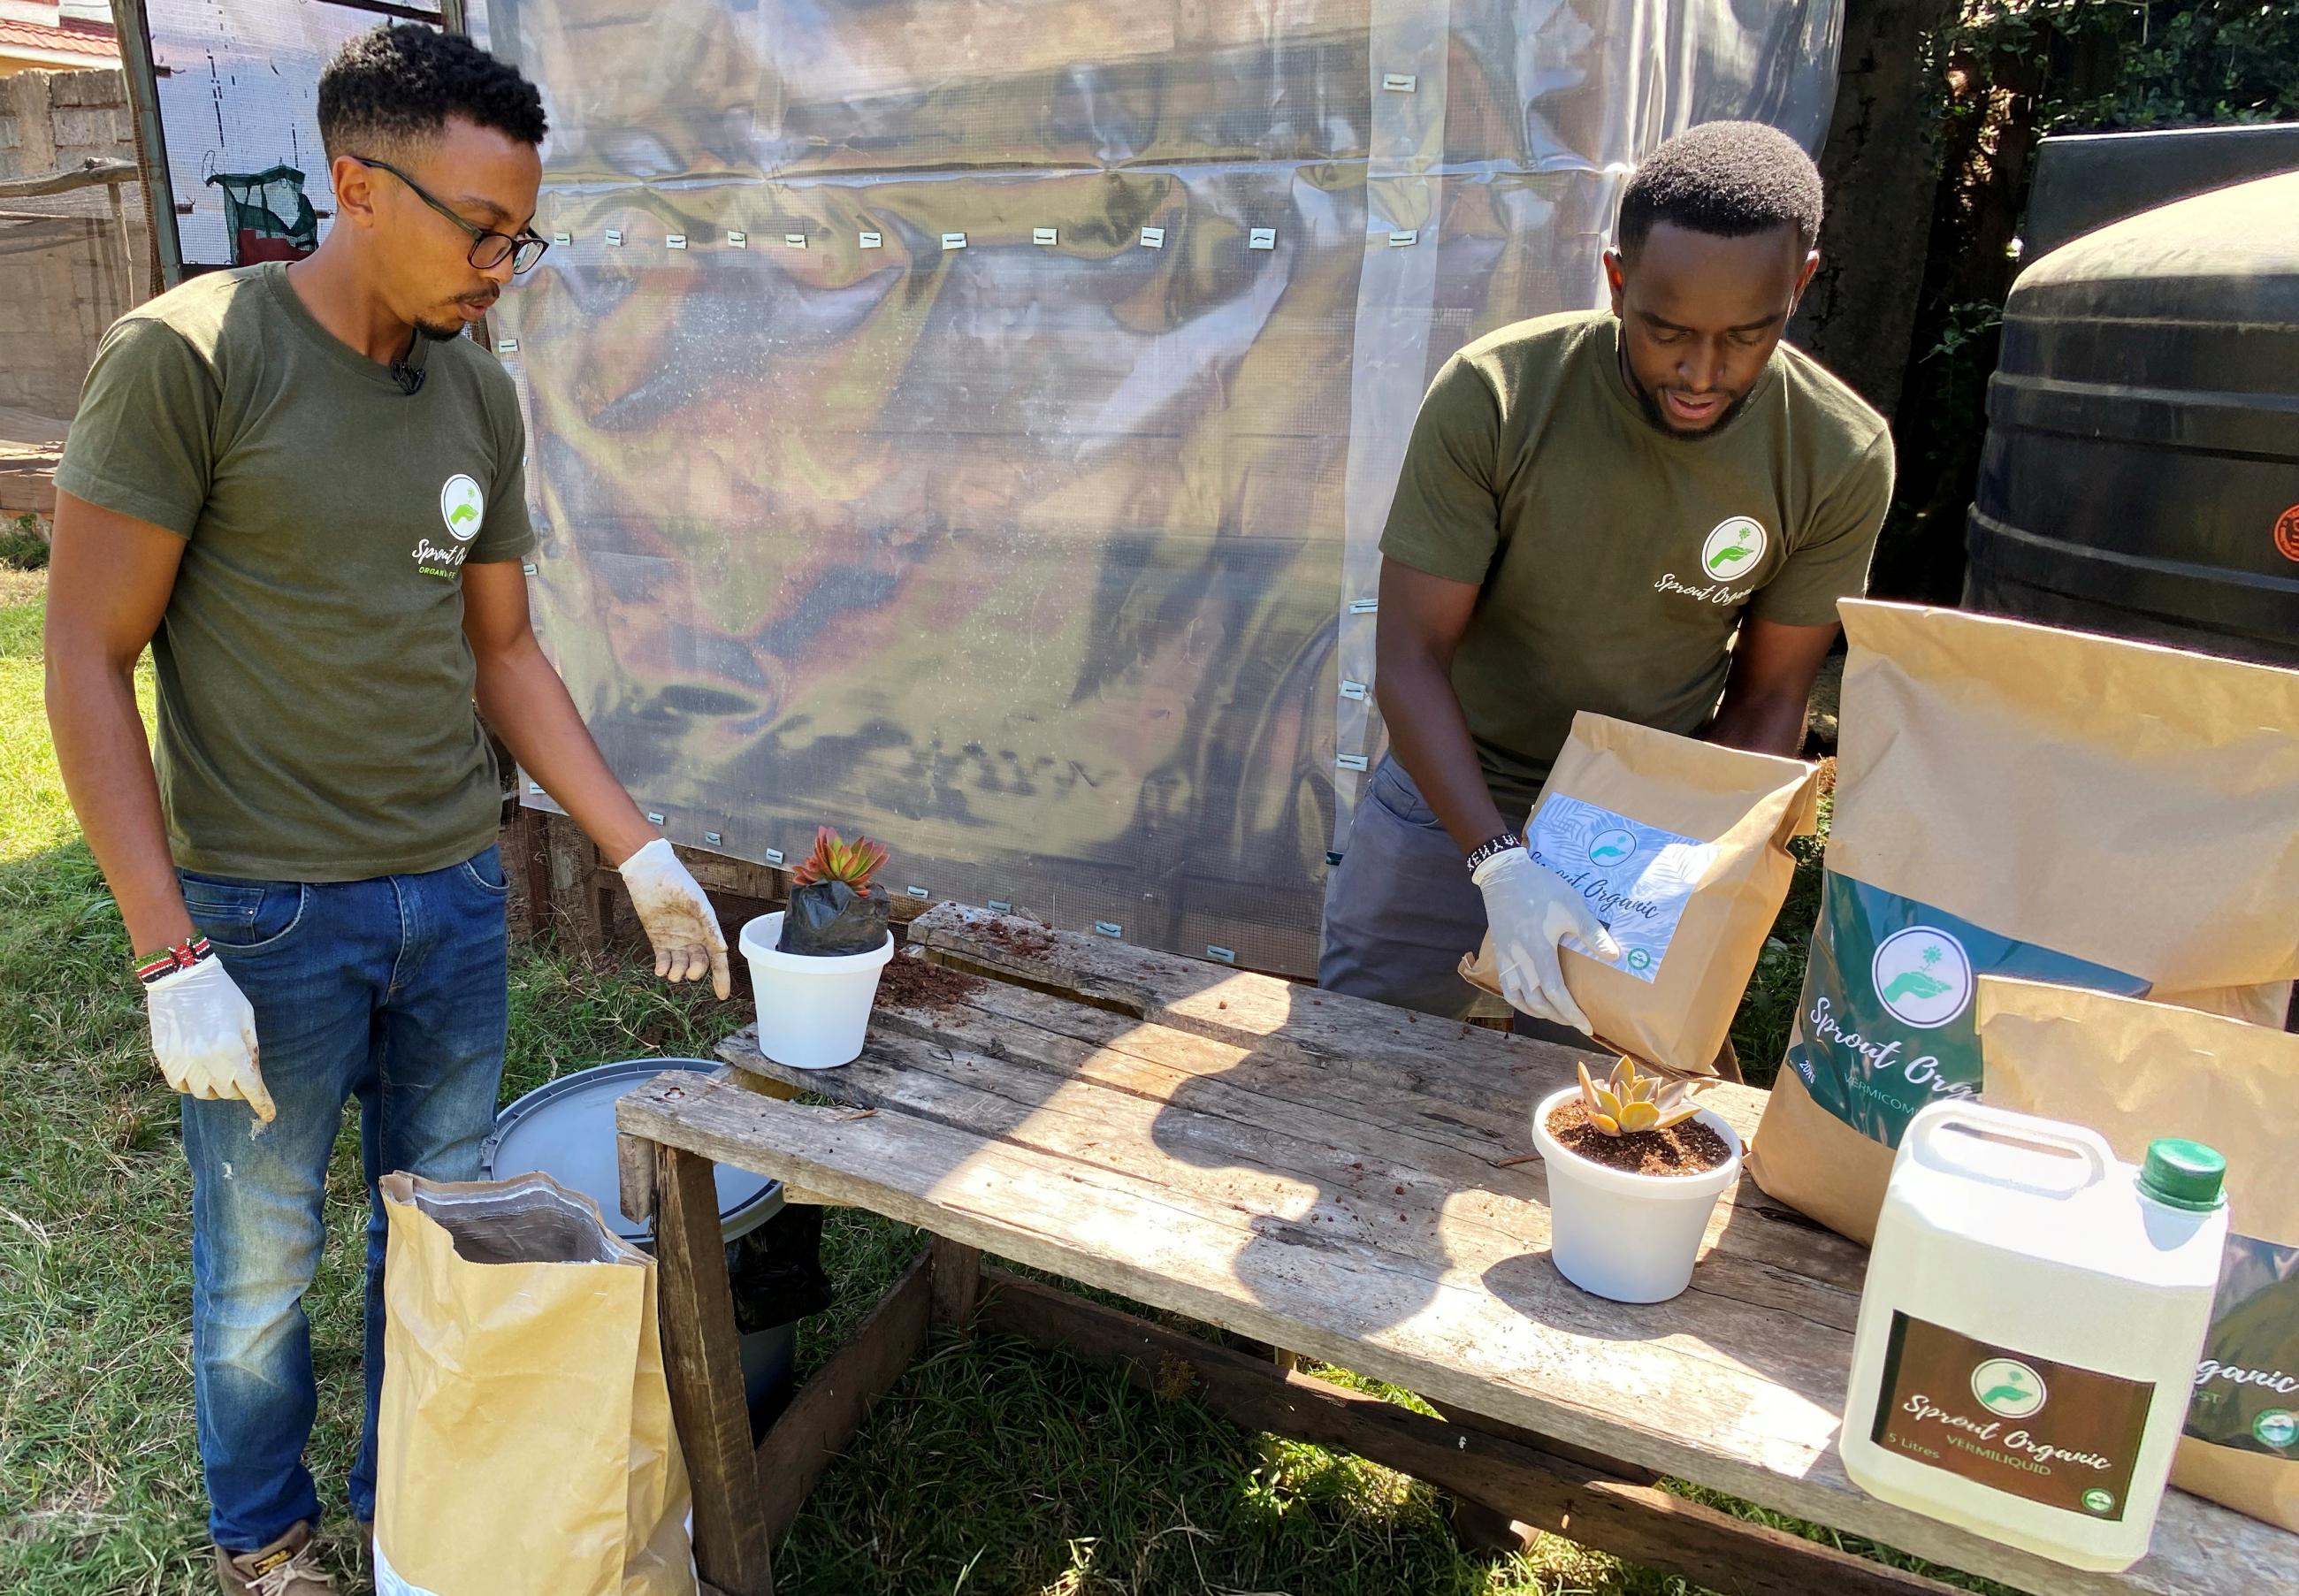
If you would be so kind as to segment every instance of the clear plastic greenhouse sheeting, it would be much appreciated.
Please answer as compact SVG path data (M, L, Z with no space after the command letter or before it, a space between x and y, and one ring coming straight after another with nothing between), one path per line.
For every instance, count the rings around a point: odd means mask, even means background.
M304 191L318 212L322 237L332 220L333 197L316 122L317 81L323 65L345 41L393 18L323 0L149 0L147 10L162 128L175 196L183 260L194 265L228 265L233 259L222 191L205 181L212 172L253 173L282 163L305 173ZM401 9L415 15L436 16L437 0L394 0ZM471 33L485 41L485 18L472 6Z
M677 841L794 863L821 821L890 843L893 893L1010 905L1065 927L1293 974L1313 969L1324 877L1380 736L1369 697L1378 536L1410 421L1434 368L1468 339L1521 317L1598 303L1600 247L1627 168L1663 137L1703 119L1754 116L1817 143L1833 96L1838 7L1830 2L1409 4L908 0L847 6L636 0L495 0L494 41L543 86L552 123L540 229L557 237L543 266L498 308L493 330L527 411L543 634L612 765Z

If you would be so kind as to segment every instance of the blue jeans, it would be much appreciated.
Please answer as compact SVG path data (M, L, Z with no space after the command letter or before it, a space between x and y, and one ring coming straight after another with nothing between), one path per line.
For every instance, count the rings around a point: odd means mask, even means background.
M189 915L254 1008L261 1068L278 1116L264 1127L245 1102L181 1099L183 1139L193 1173L193 1353L198 1436L215 1543L234 1553L258 1549L320 1510L303 1455L318 1405L303 1298L322 1254L326 1174L347 1099L358 1098L369 1211L366 1255L364 1434L348 1493L356 1517L373 1518L378 1408L383 1371L385 1217L375 1186L380 1174L401 1170L439 1180L475 1180L496 1108L508 1019L506 889L498 851L492 846L466 863L427 873L325 885L229 880L179 871Z

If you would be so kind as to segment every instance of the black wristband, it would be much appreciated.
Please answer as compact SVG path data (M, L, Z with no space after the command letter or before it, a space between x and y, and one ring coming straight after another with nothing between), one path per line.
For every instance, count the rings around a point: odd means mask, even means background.
M1490 860L1511 850L1524 847L1523 838L1513 831L1505 831L1481 844L1468 857L1465 867L1473 874Z

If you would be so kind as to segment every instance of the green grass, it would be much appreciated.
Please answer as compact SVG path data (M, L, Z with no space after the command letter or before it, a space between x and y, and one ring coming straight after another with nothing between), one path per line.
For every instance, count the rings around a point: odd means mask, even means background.
M47 567L49 557L48 541L39 534L37 519L27 512L0 528L0 568L18 571L38 571Z
M141 1008L125 975L123 928L64 804L41 709L37 590L0 589L0 1588L15 1596L172 1596L211 1590L188 1374L188 1174L178 1144L175 1104L150 1066ZM1553 1541L1531 1557L1489 1562L1457 1550L1440 1492L1345 1455L1230 1428L1191 1404L1138 1394L1113 1375L1006 1342L939 1345L901 1380L816 1494L778 1554L778 1588L793 1596L1124 1592L1147 1596L1265 1592L1360 1596L1586 1592L1686 1596L1684 1584ZM732 1021L710 1001L672 994L635 967L593 970L542 944L515 949L506 1097L599 1060L649 1053L704 1054ZM365 1208L349 1126L330 1173L329 1253L308 1300L322 1403L311 1458L338 1534L360 1386L358 1241ZM801 1370L818 1365L921 1243L908 1228L850 1210L831 1212L824 1252L841 1300L801 1334ZM346 1559L346 1592L370 1589ZM1409 1396L1325 1370L1395 1401ZM1783 932L1800 944L1810 908Z

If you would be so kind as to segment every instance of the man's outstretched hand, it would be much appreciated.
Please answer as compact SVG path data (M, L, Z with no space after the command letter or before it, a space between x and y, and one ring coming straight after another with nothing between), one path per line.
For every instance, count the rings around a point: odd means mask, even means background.
M716 913L705 894L665 839L657 838L639 849L620 865L620 876L655 952L657 975L675 984L701 978L706 971L711 976L716 994L721 1001L730 996L731 985L726 940Z

